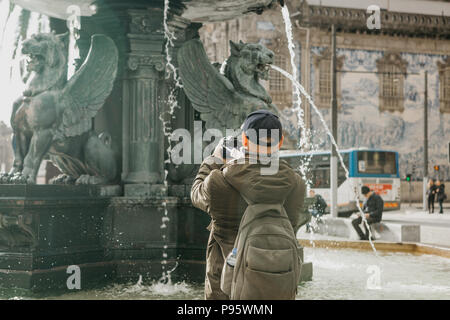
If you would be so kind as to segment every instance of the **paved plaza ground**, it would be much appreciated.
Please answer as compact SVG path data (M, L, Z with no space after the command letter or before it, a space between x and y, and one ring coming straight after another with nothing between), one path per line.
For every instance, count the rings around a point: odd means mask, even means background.
M430 214L422 209L422 204L416 203L410 206L407 204L402 204L401 210L395 211L390 211L383 213L383 222L388 223L411 224L419 224L421 229L421 243L432 244L436 244L450 247L450 204L444 204L444 214L439 214L438 206L435 207L435 213Z
M434 214L430 214L426 211L423 211L421 203L414 203L410 206L409 204L402 204L402 208L400 210L392 211L387 211L383 213L383 220L382 222L388 225L420 225L420 243L437 245L443 247L450 247L450 204L444 204L444 214L439 214L436 208ZM296 236L301 239L305 239L318 240L322 239L339 240L349 240L348 237L333 235L313 234L305 232L305 227L302 227ZM350 222L351 218L347 218L348 222L346 224L350 229L351 227ZM329 218L329 214L324 217Z

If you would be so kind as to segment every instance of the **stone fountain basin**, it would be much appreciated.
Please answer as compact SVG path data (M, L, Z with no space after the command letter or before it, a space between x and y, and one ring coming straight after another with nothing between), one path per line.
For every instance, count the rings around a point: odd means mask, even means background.
M261 10L277 2L276 0L183 0L171 0L169 4L182 4L185 8L182 17L194 22L207 22L222 21L236 18L248 13ZM11 0L15 3L22 7L31 11L38 12L55 18L66 19L72 14L67 12L70 5L75 5L79 7L81 16L91 16L96 13L96 9L95 5L101 2L107 3L115 0L60 0L56 1L52 0ZM154 5L163 6L163 0L149 0L145 1L136 1L136 3Z
M316 248L306 248L305 257L314 264L314 277L312 281L299 284L296 300L324 300L336 299L354 300L411 299L441 299L448 300L450 296L450 259L440 256L425 254L416 254L402 247L409 247L413 244L384 244L385 249L376 256L370 249L359 242L357 247L355 242L334 244L330 241L324 243L316 242ZM133 300L146 299L150 300L165 299L199 300L204 298L204 285L185 282L174 283L163 285L146 281L139 285L137 275L128 283L116 283L104 287L93 289L73 290L69 292L52 292L45 294L40 293L33 295L27 292L10 289L0 291L0 299L56 299L61 300L72 299L87 300L94 299ZM379 286L374 287L377 283L377 267L379 267ZM310 242L304 241L305 245Z

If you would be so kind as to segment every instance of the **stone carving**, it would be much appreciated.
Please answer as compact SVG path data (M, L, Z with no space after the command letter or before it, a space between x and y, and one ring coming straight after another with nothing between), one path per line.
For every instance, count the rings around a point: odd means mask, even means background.
M113 40L103 35L94 35L91 40L91 47L85 62L70 79L66 81L67 57L67 35L55 35L51 33L34 35L23 43L22 53L30 57L28 69L32 74L23 95L14 103L11 124L13 129L14 163L9 175L0 179L4 183L23 183L32 184L36 182L36 176L43 157L48 154L53 163L64 173L53 181L57 183L99 184L110 182L116 177L117 169L113 152L109 145L111 140L108 134L104 133L99 136L92 130L92 119L101 107L112 90L117 71L118 52Z
M0 248L5 249L9 249L17 247L24 247L35 246L37 243L37 239L36 235L31 226L32 222L32 218L31 215L8 215L0 213Z
M136 55L129 55L128 62L128 68L133 71L136 71L141 65L150 66L154 66L154 68L158 71L163 71L165 67L164 64L164 57L161 55L138 56Z
M225 69L225 75L221 74L217 68L212 65L208 59L202 43L196 38L185 43L178 51L178 58L179 68L184 90L195 109L201 113L201 119L205 121L206 128L216 128L225 133L224 129L238 129L249 112L260 109L268 109L278 113L269 95L263 86L259 83L259 79L268 80L270 64L273 64L274 53L260 44L235 43L230 40L231 53Z
M450 56L447 56L443 62L437 60L437 65L439 76L439 82L440 112L445 113L450 113L450 60Z
M431 15L383 10L381 14L381 26L383 34L414 36L420 35L434 38L439 37L444 39L449 36L450 29L447 27L450 21L450 17L441 15ZM335 24L338 29L347 32L355 33L356 32L366 33L370 32L367 27L367 19L370 14L366 12L366 9L360 9L329 7L321 5L310 5L304 0L299 8L300 14L296 17L302 26L315 27L319 27L324 25L324 23L331 24Z
M130 26L131 31L134 33L139 33L150 34L153 29L154 29L154 25L152 24L151 20L147 15L143 14L139 14L135 13L132 18ZM133 10L132 10L133 13L137 11Z

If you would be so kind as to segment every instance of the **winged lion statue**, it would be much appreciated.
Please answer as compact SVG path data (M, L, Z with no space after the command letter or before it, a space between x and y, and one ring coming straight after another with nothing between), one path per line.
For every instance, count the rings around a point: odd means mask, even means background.
M194 107L201 115L201 119L205 121L206 129L213 128L218 129L225 133L225 129L235 129L240 127L248 113L260 109L267 109L279 115L279 113L267 91L259 82L260 79L268 81L270 66L273 62L274 53L261 44L256 43L230 42L231 54L227 60L224 74L221 74L217 67L211 65L200 39L194 39L185 43L178 51L178 60L180 75L185 93Z
M97 136L92 127L92 120L102 106L112 90L117 71L118 51L112 39L103 35L92 35L90 50L84 62L75 74L67 81L67 35L43 34L35 35L23 42L22 53L29 57L28 70L31 74L22 96L14 102L11 123L13 129L14 159L13 167L9 173L0 177L0 183L19 183L34 184L43 157L47 155L63 174L54 179L54 183L102 184L113 181L117 174L117 167L108 134Z

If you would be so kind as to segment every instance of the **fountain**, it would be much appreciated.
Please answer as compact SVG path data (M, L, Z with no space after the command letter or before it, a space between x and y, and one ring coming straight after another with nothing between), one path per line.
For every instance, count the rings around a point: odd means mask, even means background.
M174 166L169 160L171 145L166 136L175 128L184 128L194 135L194 120L199 120L202 115L193 109L183 90L177 70L178 62L177 52L184 43L198 36L198 30L203 22L231 19L246 14L259 13L277 4L275 0L225 1L184 0L127 1L109 0L95 1L91 0L63 1L38 0L34 1L14 0L13 2L26 9L50 16L50 26L58 35L67 32L67 20L77 11L80 26L75 39L79 52L79 59L75 66L75 75L66 82L62 77L60 88L78 86L76 79L82 79L86 90L96 87L91 81L112 84L104 87L104 99L96 100L96 107L83 115L72 114L62 121L74 128L54 134L61 142L51 146L50 158L59 165L65 175L55 180L60 185L34 185L34 173L47 149L36 149L40 154L34 156L33 166L25 170L19 165L14 177L4 175L0 187L0 281L3 287L13 287L37 290L66 287L69 266L79 266L83 288L111 279L136 282L139 277L167 282L182 280L203 281L205 246L207 242L209 217L191 205L189 197L192 179L196 172L197 165ZM112 44L107 51L108 58L103 63L95 62L98 41ZM79 158L80 150L103 154L102 158ZM93 141L81 139L85 131ZM81 92L71 91L75 100ZM104 143L108 148L100 151ZM103 80L94 76L107 77ZM79 115L81 120L73 121Z
M0 286L38 290L61 288L67 291L56 298L89 299L94 297L109 299L198 299L203 297L202 286L191 285L191 281L203 282L204 277L204 257L208 234L206 228L210 217L191 206L189 198L190 185L197 165L172 165L169 160L171 145L168 136L175 128L185 128L194 136L194 120L202 119L202 111L196 111L186 96L179 70L181 46L195 37L202 22L230 19L253 12L260 13L276 3L270 0L228 1L185 0L124 1L112 0L62 0L57 3L49 0L14 0L25 8L61 19L67 19L67 7L75 3L79 6L81 29L76 40L82 62L88 57L91 35L103 34L114 41L118 53L117 74L110 95L93 120L92 130L106 133L119 173L109 184L61 185L0 184ZM297 299L344 298L353 299L403 297L406 289L412 298L449 297L450 288L435 279L448 279L448 260L433 260L428 256L412 256L382 252L376 255L347 250L322 249L331 243L312 243L314 249L305 253L306 259L316 264L318 281L301 283ZM380 267L384 272L380 290L366 290L366 264ZM292 75L273 66L294 83L299 126L303 131L300 94L312 102L295 75L295 67ZM81 269L81 288L89 290L67 292L68 267L76 265ZM9 290L5 295L0 288L0 298L43 298ZM57 34L66 32L66 21L51 19L50 24ZM98 290L87 287L112 279L116 284ZM225 75L232 61L226 60L220 67L220 74ZM289 14L285 6L283 14L289 39ZM116 283L131 280L133 285L129 286ZM427 283L409 282L420 277ZM149 285L149 280L158 280Z

